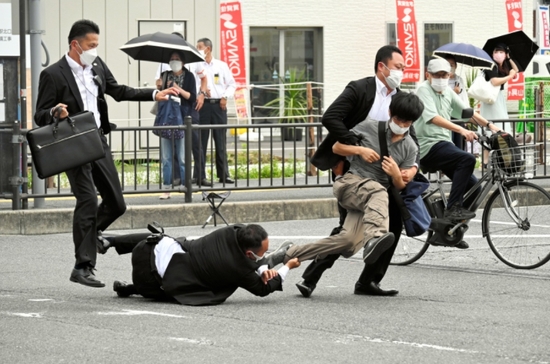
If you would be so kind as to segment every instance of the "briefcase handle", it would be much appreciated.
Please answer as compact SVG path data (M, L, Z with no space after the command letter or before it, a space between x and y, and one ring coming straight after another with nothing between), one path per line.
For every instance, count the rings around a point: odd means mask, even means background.
M60 121L61 121L60 114L61 114L60 110L63 108L61 106L57 106L53 111L52 113L53 123L54 125L52 129L54 135L57 133L59 120ZM66 119L67 119L73 130L75 127L75 125L73 120L72 120L68 115ZM59 116L55 116L57 113Z

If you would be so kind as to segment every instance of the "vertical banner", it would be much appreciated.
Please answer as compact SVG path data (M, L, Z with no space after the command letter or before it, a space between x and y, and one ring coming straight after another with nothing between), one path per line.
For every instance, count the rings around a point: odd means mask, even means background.
M396 0L397 16L397 24L398 46L403 53L406 68L404 75L403 82L420 82L420 70L419 53L416 24L414 9L414 0Z
M506 0L505 4L507 13L508 23L508 31L511 32L519 30L523 30L522 5L522 0ZM508 83L507 88L508 100L523 100L524 96L524 73L520 72L510 81Z
M242 20L241 5L239 1L220 3L220 19L221 41L221 60L227 63L232 74L237 84L237 88L234 96L239 120L248 118L246 98L246 79L247 81Z
M537 40L538 46L539 44L541 54L546 54L550 51L550 47L549 30L550 32L549 23L549 6L539 6L537 10L537 29L536 34Z

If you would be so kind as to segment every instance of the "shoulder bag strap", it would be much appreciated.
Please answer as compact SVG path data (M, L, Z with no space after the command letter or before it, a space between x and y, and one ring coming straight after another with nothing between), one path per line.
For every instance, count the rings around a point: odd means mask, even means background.
M400 211L403 220L407 220L411 218L411 216L399 191L394 187L392 179L389 175L387 175L389 183L388 193L392 195ZM379 121L378 128L378 135L381 153L381 157L385 156L389 156L387 143L386 138L386 126L387 122Z

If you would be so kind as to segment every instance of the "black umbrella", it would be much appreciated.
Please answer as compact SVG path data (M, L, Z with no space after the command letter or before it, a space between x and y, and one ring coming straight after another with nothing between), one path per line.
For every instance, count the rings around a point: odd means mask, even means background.
M462 43L449 43L442 46L434 51L432 55L443 58L447 56L453 56L456 62L469 66L484 69L490 69L494 66L494 62L490 56L483 50L470 44Z
M143 35L132 39L119 48L136 60L149 61L161 63L168 63L173 52L178 51L184 57L183 62L188 63L203 61L205 60L200 54L197 49L182 38L176 35L159 32Z
M496 37L488 39L483 48L489 55L492 55L495 48L500 42L508 46L510 57L518 67L519 71L523 72L527 67L539 48L532 40L523 31L519 30Z

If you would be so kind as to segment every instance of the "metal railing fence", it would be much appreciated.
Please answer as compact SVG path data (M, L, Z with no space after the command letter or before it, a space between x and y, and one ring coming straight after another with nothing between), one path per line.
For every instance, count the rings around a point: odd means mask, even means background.
M327 132L320 123L208 125L191 124L191 118L185 118L185 125L174 127L127 127L114 129L108 136L109 144L113 145L114 138L119 138L121 149L113 151L124 194L132 194L176 192L185 194L185 202L191 202L193 193L202 191L275 189L282 188L308 188L332 186L330 171L318 171L311 163L311 158ZM205 154L206 178L213 182L213 186L201 185L200 177L193 183L192 168L185 168L185 175L179 184L173 173L172 188L166 189L162 186L161 148L153 146L158 137L152 134L152 129L177 129L185 131L185 166L193 166L192 154L193 132L222 129L227 131L226 148L230 178L234 179L234 184L217 182L215 159L215 146L211 137ZM33 166L27 161L28 149L24 136L26 132L16 123L12 128L0 128L0 133L11 133L14 159L10 178L11 192L3 192L0 197L12 200L12 210L28 209L28 200L32 198L51 198L72 196L68 181L63 174L38 182L45 184L45 194L34 194L29 190L31 182L28 171ZM494 120L503 130L505 125L511 123L525 124L523 128L524 142L527 138L525 123L535 123L535 132L531 141L524 144L536 144L540 151L534 178L548 178L546 143L547 136L546 125L550 118ZM481 153L482 162L484 157Z

